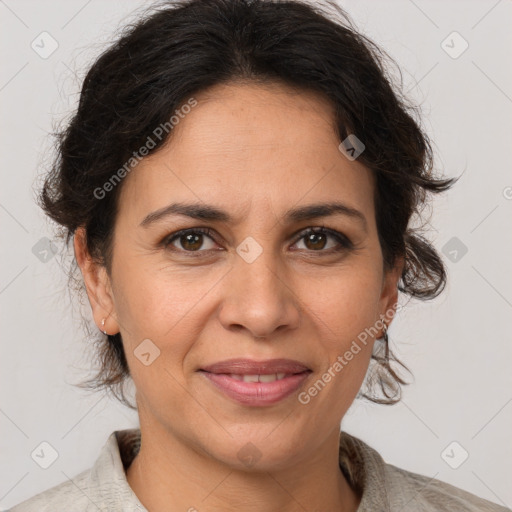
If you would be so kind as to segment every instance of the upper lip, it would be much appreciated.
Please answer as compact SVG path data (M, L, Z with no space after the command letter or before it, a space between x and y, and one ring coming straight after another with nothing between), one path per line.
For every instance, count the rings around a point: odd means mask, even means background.
M276 359L257 361L249 359L238 358L218 362L199 369L210 373L221 374L256 375L268 375L280 373L290 374L301 373L305 371L310 371L310 368L296 360L286 359Z

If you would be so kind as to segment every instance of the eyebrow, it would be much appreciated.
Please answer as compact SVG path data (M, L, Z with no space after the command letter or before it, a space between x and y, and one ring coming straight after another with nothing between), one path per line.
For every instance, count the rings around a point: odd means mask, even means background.
M210 221L229 222L233 220L231 216L226 212L212 205L206 205L202 203L174 203L148 214L139 225L145 228L169 216L176 215L184 216L203 221ZM366 232L368 228L366 218L363 213L354 208L339 202L327 202L298 207L288 211L284 216L284 221L288 223L297 222L335 215L343 215L359 221Z

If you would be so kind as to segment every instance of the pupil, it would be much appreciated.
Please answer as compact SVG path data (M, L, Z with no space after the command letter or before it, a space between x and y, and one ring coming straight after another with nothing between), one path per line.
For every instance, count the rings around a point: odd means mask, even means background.
M313 242L314 249L315 248L323 248L325 244L325 239L325 235L320 233L311 233L307 238L308 244L309 242ZM324 238L323 242L320 242L320 246L318 246L318 241L316 244L315 241L316 237L323 238Z
M188 248L195 250L199 249L201 245L201 243L197 243L197 242L200 238L201 235L199 235L189 234L184 237L186 241L185 244L185 249L188 243L189 244ZM193 240L195 238L196 240L195 245L193 241ZM191 247L190 244L194 245Z

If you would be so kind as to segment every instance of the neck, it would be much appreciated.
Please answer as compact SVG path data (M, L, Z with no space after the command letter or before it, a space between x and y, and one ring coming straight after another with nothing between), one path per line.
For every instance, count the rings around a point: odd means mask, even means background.
M243 510L249 512L264 511L273 512L295 512L307 510L328 510L340 512L356 512L360 498L349 485L339 466L338 452L339 432L334 432L312 456L305 456L302 462L276 471L244 471L229 466L179 439L167 430L150 429L151 435L145 436L141 426L141 449L126 472L128 483L144 506L152 512L197 511L226 512Z

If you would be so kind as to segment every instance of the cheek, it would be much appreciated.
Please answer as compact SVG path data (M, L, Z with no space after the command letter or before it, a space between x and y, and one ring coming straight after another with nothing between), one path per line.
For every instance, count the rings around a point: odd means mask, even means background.
M199 280L191 274L179 273L168 268L156 266L147 266L142 263L124 261L116 277L116 309L121 323L128 332L128 336L139 337L151 337L163 341L174 329L193 309L205 296L213 284L211 277L205 276Z
M183 385L183 367L191 350L195 347L212 309L211 298L215 285L222 276L214 273L205 274L199 279L192 273L171 271L167 268L137 266L125 261L117 274L116 299L116 310L121 328L126 356L132 377L138 389L148 394L176 396L180 394L178 381ZM147 367L144 362L151 362Z
M317 377L299 396L299 402L311 408L310 413L311 417L326 418L342 418L354 400L362 385L368 369L373 348L374 340L371 328L375 322L375 313L373 307L368 307L367 297L361 297L361 301L351 301L341 297L336 301L333 296L333 305L329 311L323 311L322 321L318 322L318 337L320 345L318 352L322 352L324 357L322 366L317 373Z
M382 284L382 275L376 270L377 266L365 266L361 265L343 269L320 280L315 280L314 286L310 283L308 289L304 288L302 296L307 307L311 312L311 318L316 319L317 325L323 334L320 339L328 341L327 345L331 354L334 350L344 351L345 346L377 321Z
M315 322L319 349L324 354L320 380L323 381L316 386L320 390L324 384L327 391L319 402L332 403L335 411L350 403L357 393L365 376L371 356L374 338L378 331L373 329L379 317L378 310L381 287L381 275L367 268L358 270L354 268L341 275L333 276L324 284L322 294L318 291L319 287L305 299L310 318Z

